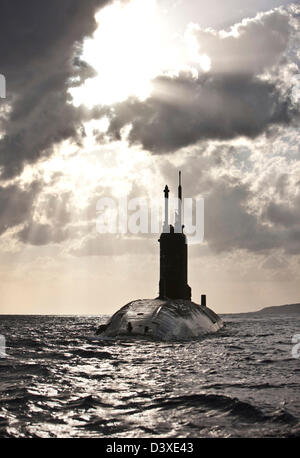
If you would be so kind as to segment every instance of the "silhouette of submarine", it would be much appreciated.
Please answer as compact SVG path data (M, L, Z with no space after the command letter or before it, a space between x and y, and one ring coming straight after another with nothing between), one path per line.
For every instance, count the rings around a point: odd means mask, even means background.
M97 330L97 334L106 337L129 336L150 336L161 340L184 339L195 338L205 334L215 332L223 327L223 321L215 312L206 306L206 295L201 295L201 304L197 304L191 301L191 289L187 282L187 273L188 251L187 240L183 231L182 218L182 197L181 172L179 172L178 201L178 210L175 214L175 226L169 225L169 189L167 185L164 190L165 202L165 214L163 228L159 241L160 245L160 269L159 296L154 299L141 299L130 302L116 312L105 325L100 325Z

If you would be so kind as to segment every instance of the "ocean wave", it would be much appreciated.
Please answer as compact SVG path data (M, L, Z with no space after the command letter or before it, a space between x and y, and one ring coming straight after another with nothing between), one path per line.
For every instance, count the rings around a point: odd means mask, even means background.
M178 437L235 437L298 437L300 417L298 363L291 355L291 335L297 332L297 323L293 320L277 323L276 334L270 333L270 323L263 319L250 321L245 318L231 319L219 334L188 342L159 342L151 340L125 339L102 340L92 335L95 324L95 317L36 317L16 318L4 317L1 322L3 326L2 335L14 329L8 339L7 358L0 360L0 437L38 437L43 434L58 438L63 434L67 437L130 436L131 432L136 437L164 435Z
M61 407L62 410L87 410L98 407L102 407L106 408L111 406L100 399L98 397L91 395L87 395L89 396L84 396L75 398L70 401L64 402L63 403Z
M247 402L241 401L237 398L233 398L222 395L212 394L194 394L184 396L174 397L167 399L156 400L153 404L148 407L148 409L158 408L166 410L176 408L188 407L203 408L207 408L222 411L241 418L253 421L264 421L266 417L259 408Z

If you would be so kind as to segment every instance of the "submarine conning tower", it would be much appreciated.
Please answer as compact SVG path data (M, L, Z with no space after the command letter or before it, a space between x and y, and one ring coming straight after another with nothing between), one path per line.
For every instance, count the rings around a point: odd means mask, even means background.
M163 226L163 231L159 239L160 247L160 270L159 293L159 298L182 299L191 300L191 289L187 283L188 269L188 249L186 236L183 232L182 217L182 197L181 172L179 172L178 201L178 210L175 214L175 222L174 226L169 224L169 189L167 185L164 190L165 202L165 218Z

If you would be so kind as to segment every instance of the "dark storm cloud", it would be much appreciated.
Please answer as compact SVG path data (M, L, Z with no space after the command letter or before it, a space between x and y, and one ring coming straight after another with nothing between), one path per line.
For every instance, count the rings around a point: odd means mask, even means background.
M2 0L0 19L0 72L6 76L8 101L12 106L12 111L2 122L1 128L6 134L0 142L0 166L2 170L2 178L11 178L21 173L26 163L33 163L43 156L50 154L52 145L62 140L72 137L80 142L77 131L84 113L67 103L69 99L67 92L68 85L72 85L71 78L78 76L82 80L91 74L91 70L79 58L71 60L75 49L80 50L80 44L85 37L92 34L96 26L94 16L97 9L106 4L108 0L53 0L49 1L33 0Z
M207 75L196 80L183 75L177 78L159 77L154 83L158 89L147 101L141 102L131 99L115 107L114 115L108 133L115 138L120 138L120 131L127 124L132 124L132 128L129 134L129 141L133 143L141 143L145 149L157 154L172 151L188 145L193 144L200 140L215 139L227 140L240 136L255 137L265 131L267 127L276 124L289 124L296 113L290 102L289 96L281 94L279 89L271 82L261 80L253 76L229 75Z
M39 185L35 182L27 189L22 189L15 185L4 187L0 187L0 236L8 229L23 223L29 218L31 217L33 203L39 189Z
M211 57L211 71L196 78L189 74L181 74L177 77L160 76L153 81L154 90L150 98L143 102L132 98L115 106L112 111L109 132L112 138L120 138L122 128L126 125L132 126L129 136L130 143L141 143L144 148L156 154L170 152L206 139L222 139L226 140L241 136L253 138L264 132L272 125L289 125L298 115L298 108L293 105L287 83L276 78L261 78L261 72L274 66L284 65L287 61L282 57L294 32L286 12L274 11L244 22L233 29L229 35L224 37L214 31L196 31L193 37L199 41L200 52Z

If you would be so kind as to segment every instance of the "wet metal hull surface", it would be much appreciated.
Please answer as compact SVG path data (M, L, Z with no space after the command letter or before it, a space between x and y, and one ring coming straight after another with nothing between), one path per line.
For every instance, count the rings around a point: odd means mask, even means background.
M98 334L103 336L112 337L124 335L145 336L151 336L162 340L195 338L199 336L218 331L223 325L222 320L210 309L187 300L183 300L179 299L175 300L168 299L164 300L156 299L143 299L130 302L115 313L110 319L106 325L99 327Z

